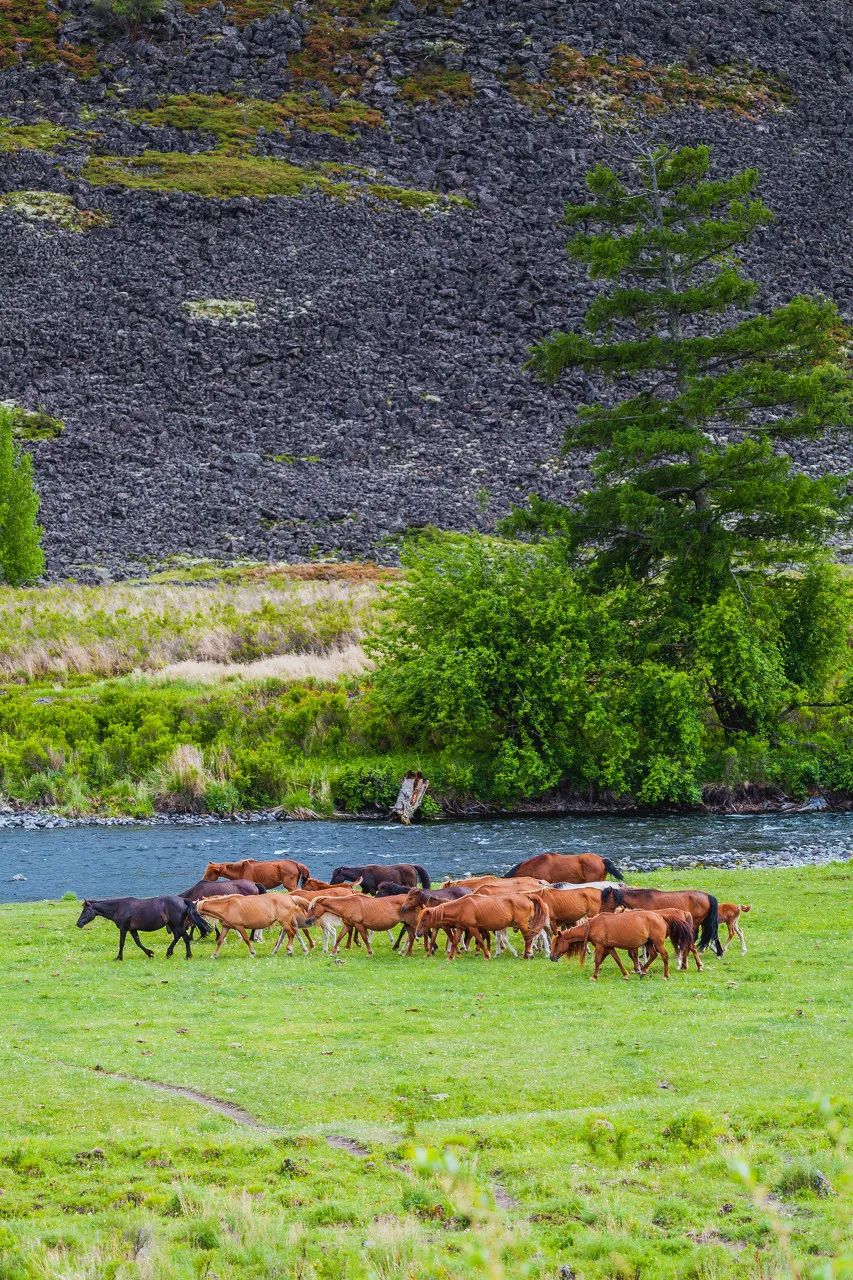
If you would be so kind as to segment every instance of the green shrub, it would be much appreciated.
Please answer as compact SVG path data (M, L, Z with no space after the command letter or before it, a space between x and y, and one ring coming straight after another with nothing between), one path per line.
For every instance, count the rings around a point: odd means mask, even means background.
M94 0L94 12L104 30L108 33L137 34L140 28L149 24L162 14L164 0Z
M374 766L368 768L357 766L343 769L332 782L332 796L337 809L350 813L358 813L373 810L386 812L393 806L399 790L400 778L390 767Z
M204 795L204 803L208 812L223 816L232 815L241 809L241 798L239 790L233 782L215 780L208 783Z

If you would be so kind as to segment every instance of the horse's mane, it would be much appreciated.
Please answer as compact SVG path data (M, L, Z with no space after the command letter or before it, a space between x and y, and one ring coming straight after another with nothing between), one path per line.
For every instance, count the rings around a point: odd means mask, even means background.
M601 891L601 898L602 906L606 903L613 902L614 906L619 907L623 905L623 886L609 885Z

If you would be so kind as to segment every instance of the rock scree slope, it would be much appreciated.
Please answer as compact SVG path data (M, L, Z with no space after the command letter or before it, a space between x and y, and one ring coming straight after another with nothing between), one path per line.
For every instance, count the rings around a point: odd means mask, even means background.
M528 492L568 496L584 483L582 459L559 457L563 425L593 390L580 376L545 390L520 370L529 344L550 328L579 320L593 290L563 251L562 205L581 194L584 171L612 145L596 121L602 108L617 117L642 99L657 129L675 141L710 141L720 173L756 164L777 222L749 248L748 266L764 283L763 306L805 289L829 292L849 313L853 284L850 255L853 49L848 1L718 0L460 0L233 0L232 4L166 1L163 15L142 31L105 39L88 0L15 0L0 11L0 397L63 420L63 434L33 443L51 574L127 573L177 553L223 557L389 556L401 531L424 524L485 528ZM800 449L796 460L806 468L853 467L853 446L841 438Z

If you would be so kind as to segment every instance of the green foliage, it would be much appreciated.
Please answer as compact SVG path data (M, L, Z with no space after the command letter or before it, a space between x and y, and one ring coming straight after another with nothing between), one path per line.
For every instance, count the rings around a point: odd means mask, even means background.
M474 90L470 75L462 71L454 71L438 66L427 66L400 81L400 95L403 100L412 104L428 103L436 103L446 99L457 104L462 104L474 98Z
M399 788L400 778L390 766L378 767L349 766L343 769L334 780L332 787L332 795L336 808L347 813L359 813L373 811L387 813L395 802Z
M11 416L13 436L19 440L41 440L54 438L63 432L65 425L62 420L54 417L42 409L28 410L10 401L0 405L0 411L6 408Z
M635 395L586 406L566 432L566 446L595 450L594 485L571 507L534 500L508 522L511 530L557 539L568 561L579 567L592 590L605 591L627 580L646 583L656 615L657 643L668 664L703 674L720 723L728 732L767 732L787 706L824 690L839 665L850 622L849 599L833 598L833 572L822 564L829 539L849 522L852 502L850 476L799 474L778 446L853 424L853 382L848 365L848 333L829 299L799 297L767 314L742 316L756 299L757 285L743 276L735 255L772 217L755 193L758 175L751 169L725 179L711 179L708 147L673 149L639 146L630 184L601 163L586 176L591 200L567 209L566 220L575 230L568 249L607 288L589 308L583 331L553 333L534 347L528 366L550 383L575 367L617 383L635 382Z
M591 784L637 794L650 803L697 798L694 774L702 755L702 694L694 678L641 659L641 637L626 636L625 623L636 603L632 589L591 598L553 551L479 537L435 536L409 544L404 553L405 579L387 588L387 622L374 633L369 646L379 663L374 684L380 705L426 748L442 748L471 763L473 788L506 802L541 794L564 780L579 787Z
M141 28L151 23L162 14L164 0L94 0L94 12L104 30L109 33L137 34Z
M0 580L14 586L33 581L44 571L44 556L41 546L42 530L37 521L39 499L35 486L30 455L22 452L15 440L16 417L13 410L0 406Z

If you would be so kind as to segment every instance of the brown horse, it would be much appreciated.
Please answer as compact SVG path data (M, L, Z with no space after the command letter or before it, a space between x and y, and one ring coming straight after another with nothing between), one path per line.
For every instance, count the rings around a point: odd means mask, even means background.
M522 876L531 876L545 880L552 884L558 882L584 883L594 881L604 881L608 874L621 881L625 878L611 860L593 853L567 854L548 852L527 859L517 864L504 875L506 879Z
M305 925L310 926L320 916L314 912L317 905L331 912L354 931L364 942L368 955L373 955L369 932L389 930L401 922L400 906L402 901L396 897L376 898L368 894L330 895L322 893L311 900ZM333 953L337 953L343 934L335 943Z
M202 880L211 881L221 878L232 880L241 879L251 880L267 889L282 887L292 890L300 887L304 879L310 876L309 868L301 863L289 859L277 860L262 860L244 859L236 862L209 863L206 868Z
M478 895L497 896L508 894L540 892L547 887L547 882L531 877L519 877L511 880L500 878L492 882L487 882L476 886L472 891Z
M306 928L304 903L288 894L269 893L255 897L241 895L219 896L200 900L196 906L200 915L216 920L223 928L212 957L217 958L229 931L235 930L246 944L252 957L256 955L253 944L252 931L280 923L283 928L273 950L276 955L285 937L289 940L287 954L292 955L293 940L298 937L304 953L308 949L298 931ZM308 941L313 948L313 939Z
M600 911L601 889L579 888L574 890L550 889L537 891L534 896L544 904L548 912L552 928L574 925L586 916L594 916Z
M600 968L607 955L612 955L624 978L630 978L618 954L617 948L633 952L646 945L651 949L651 958L641 972L645 974L657 955L661 955L665 980L670 976L665 941L669 929L676 949L692 941L692 933L686 925L679 921L668 922L656 913L648 911L633 911L615 914L600 914L566 930L561 930L552 938L551 961L578 955L583 966L588 944L593 944L595 951L595 961L592 979L597 981Z
M719 915L718 899L712 895L698 890L666 891L618 886L608 886L601 893L601 912L613 912L622 907L629 910L657 911L662 909L671 908L688 911L699 928L698 946L701 951L712 945L718 957L723 954L718 935Z
M726 924L728 931L728 938L722 952L726 952L734 937L739 937L742 955L747 955L747 949L744 936L739 923L739 918L742 913L748 913L751 909L750 904L719 903L719 918Z
M299 887L299 891L304 894L316 894L321 892L336 891L339 889L350 891L354 891L361 883L360 879L353 881L335 885L316 878L312 876L308 876Z
M548 915L544 904L527 895L480 896L474 893L462 898L422 910L418 920L417 935L422 936L442 925L469 932L486 958L490 958L490 949L484 934L514 928L521 932L524 940L524 958L531 958L533 940L548 924ZM456 934L447 957L454 960L459 945L460 933Z
M689 958L692 954L696 964L697 971L702 972L703 966L694 939L695 927L692 915L688 912L674 908L664 908L657 912L668 922L668 936L672 937L671 931L669 927L672 921L677 920L686 925L689 930L691 940L689 946L683 947L676 947L678 962L677 969L686 971L689 966ZM634 957L635 972L640 972L636 955Z

